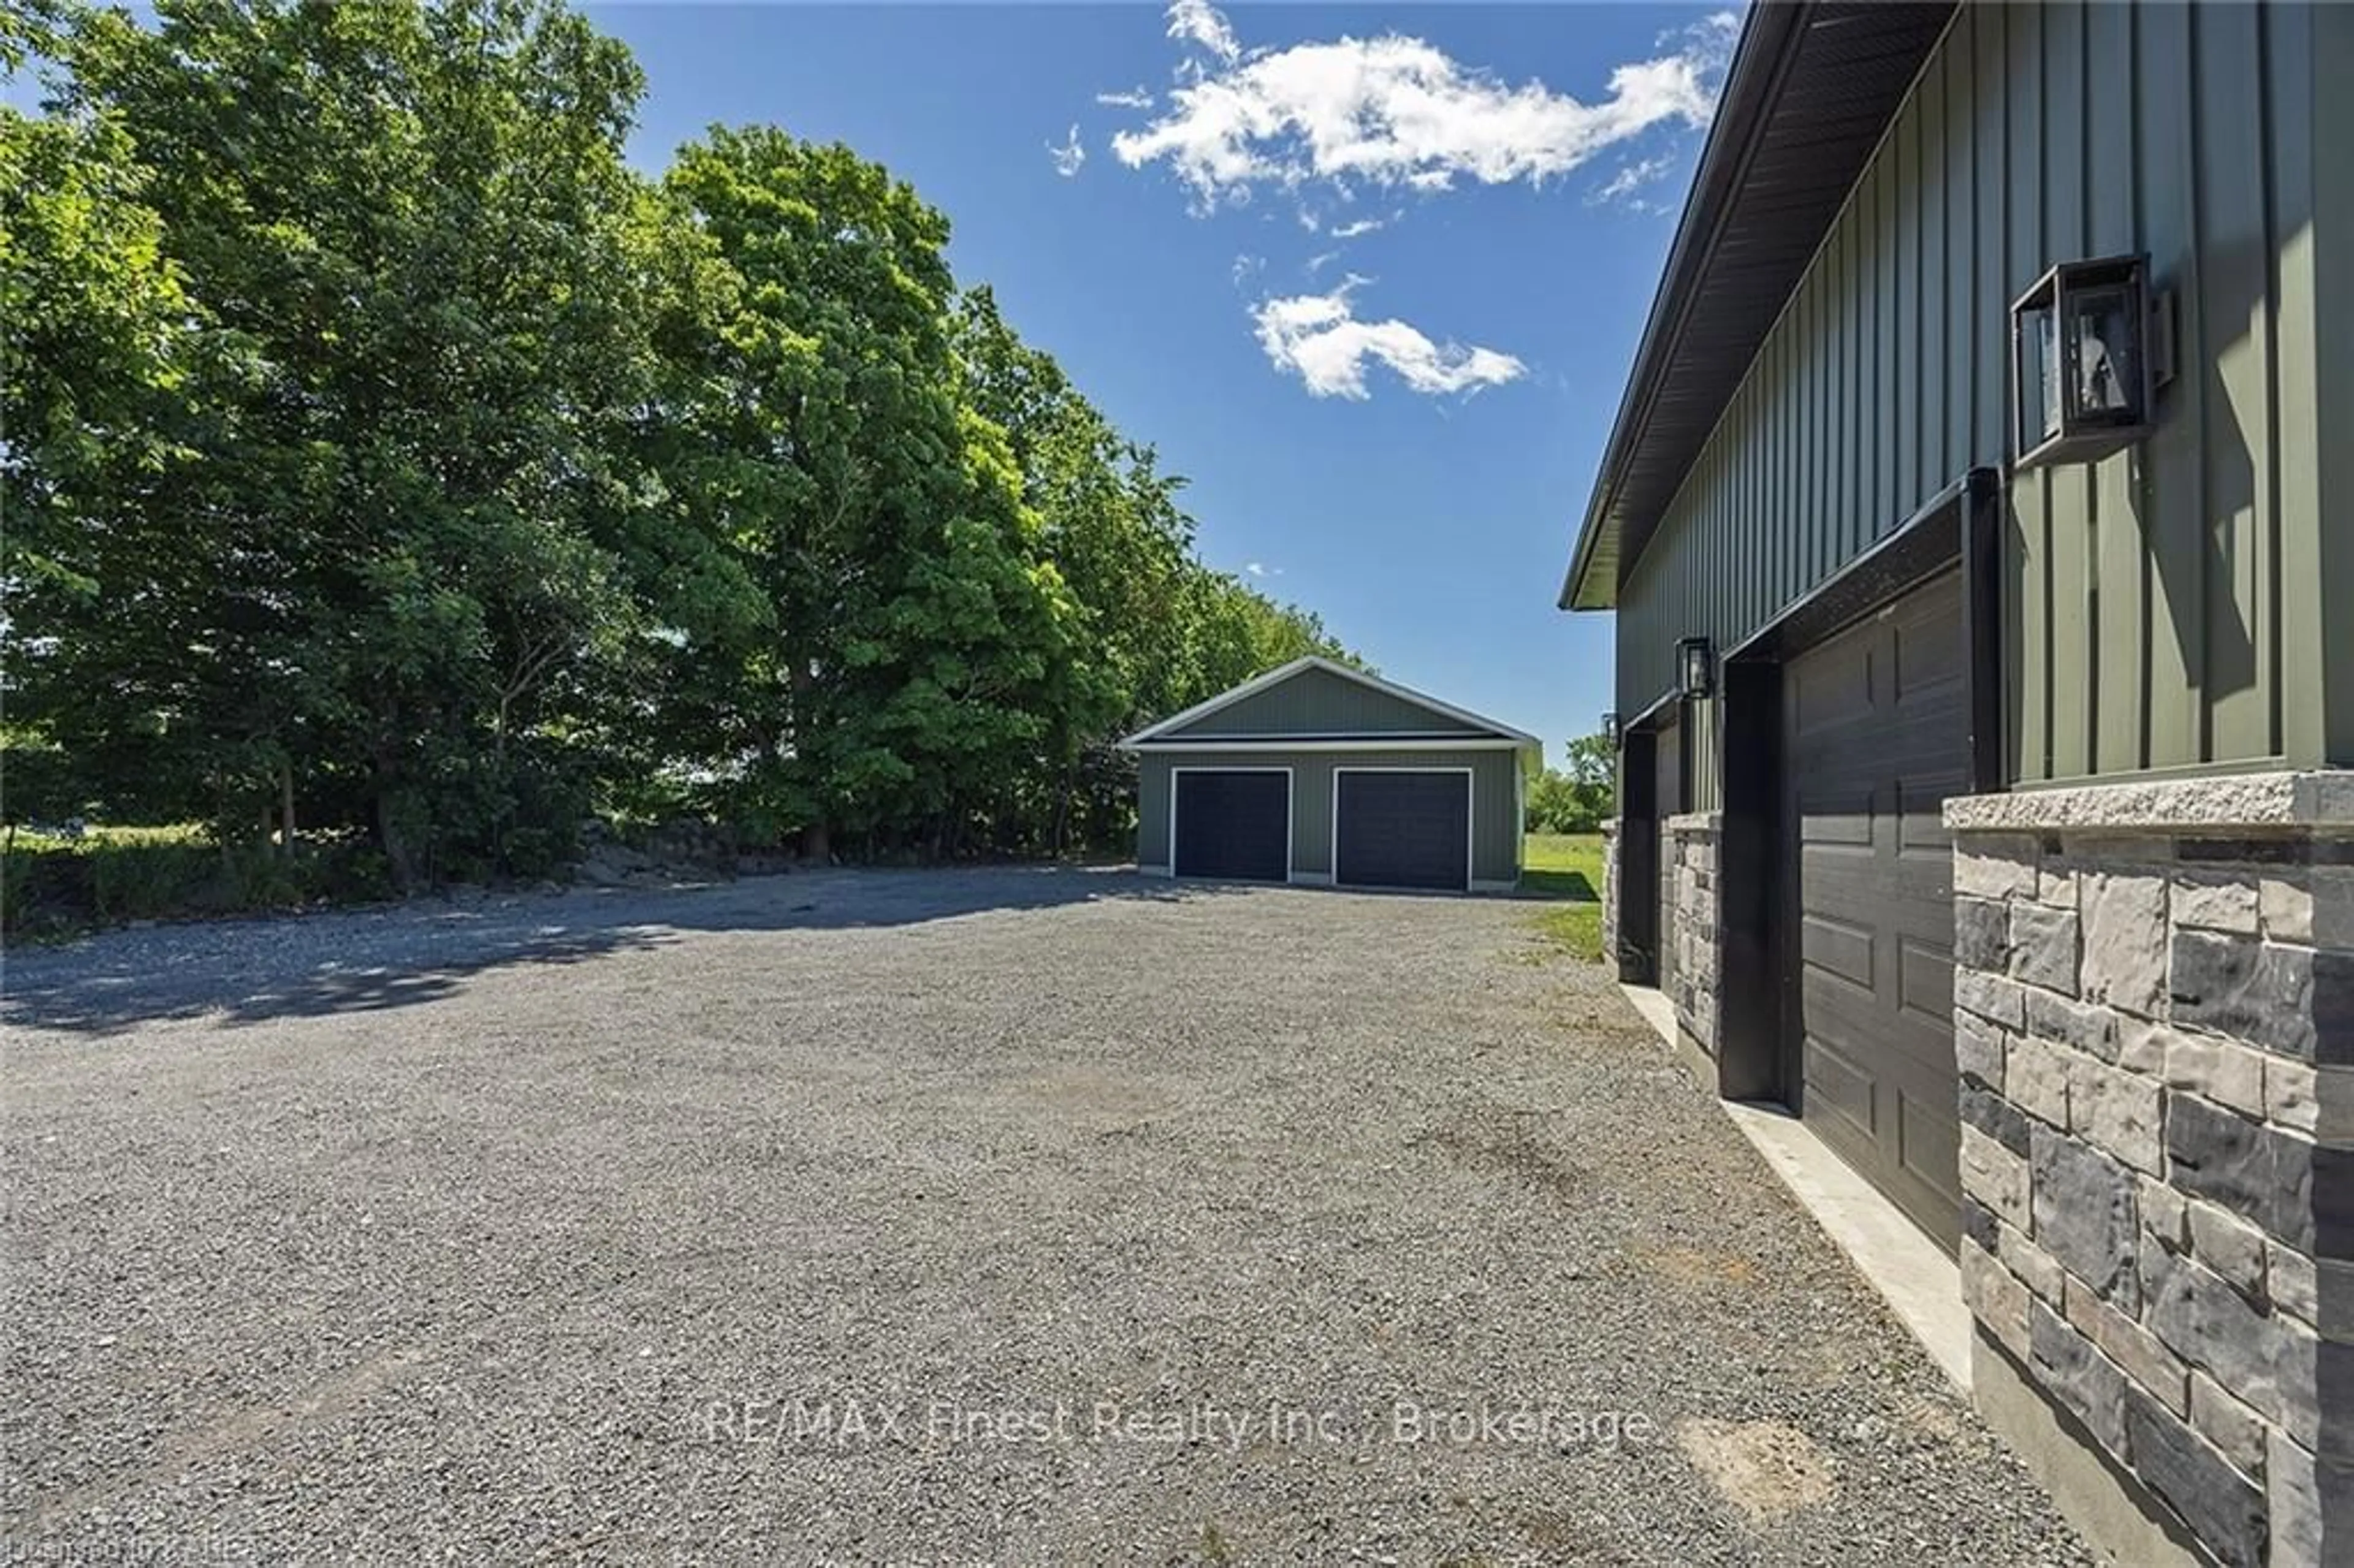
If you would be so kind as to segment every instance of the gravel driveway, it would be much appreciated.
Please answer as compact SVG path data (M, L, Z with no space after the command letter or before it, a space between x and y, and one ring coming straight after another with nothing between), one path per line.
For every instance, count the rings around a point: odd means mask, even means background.
M2034 1487L1607 984L1532 936L1524 903L1185 887L1107 871L801 874L695 892L588 894L135 932L12 959L5 977L0 1557L40 1561L445 1560L1985 1563L2087 1562Z

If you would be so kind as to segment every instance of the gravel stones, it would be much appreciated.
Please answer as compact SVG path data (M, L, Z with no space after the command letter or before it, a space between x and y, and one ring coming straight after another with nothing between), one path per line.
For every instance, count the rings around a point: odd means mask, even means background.
M129 932L10 959L0 1074L0 1536L12 1549L381 1560L1302 1560L2076 1563L2088 1561L2032 1484L1596 968L1549 956L1522 903L1175 885L1108 872L816 873L681 893L628 889ZM1709 1478L1763 1467L1780 1489L1762 1511Z

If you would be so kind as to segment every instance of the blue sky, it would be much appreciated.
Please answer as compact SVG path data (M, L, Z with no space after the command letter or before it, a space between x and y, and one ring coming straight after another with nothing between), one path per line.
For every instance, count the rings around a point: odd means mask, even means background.
M1554 761L1565 736L1592 732L1611 699L1609 617L1561 613L1553 601L1737 26L1726 0L1704 5L1213 5L1210 0L1080 4L705 4L646 0L584 8L634 51L649 79L631 155L649 175L712 123L770 122L805 138L842 141L909 181L953 222L951 260L960 282L991 284L1015 328L1051 354L1125 433L1159 448L1164 471L1183 475L1204 557L1310 609L1386 676L1539 734ZM12 101L36 96L22 77L0 83Z
M1610 620L1553 608L1570 546L1667 249L1730 32L1723 5L599 5L590 14L637 54L648 80L633 155L648 173L713 122L770 122L884 162L951 218L957 281L990 283L1014 328L1055 357L1105 413L1185 476L1205 558L1311 610L1385 675L1542 736L1554 759L1564 736L1590 733L1610 699Z
M633 49L649 80L631 154L649 175L712 123L771 122L804 138L842 141L909 181L953 223L950 259L960 282L987 282L1023 336L1050 352L1124 433L1159 448L1164 471L1183 475L1204 557L1310 609L1386 676L1538 734L1553 761L1565 736L1592 732L1611 699L1609 617L1561 613L1553 602L1737 25L1726 0L1704 5L1213 5L1210 0L1080 4L706 4L646 0L584 8ZM12 101L36 96L22 77L0 83Z
M959 280L991 283L1017 330L1053 355L1112 419L1186 477L1205 557L1315 611L1388 676L1540 734L1553 756L1564 736L1591 732L1609 700L1609 620L1556 610L1558 583L1688 179L1731 26L1720 5L609 5L590 14L633 48L650 80L632 156L651 173L710 122L765 122L879 159L950 217ZM1150 94L1149 108L1098 99Z

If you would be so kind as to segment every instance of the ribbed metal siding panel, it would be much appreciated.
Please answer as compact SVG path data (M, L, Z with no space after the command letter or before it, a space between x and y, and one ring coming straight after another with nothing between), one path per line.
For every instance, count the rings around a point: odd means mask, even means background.
M2020 475L2008 498L2005 624L2009 763L2021 782L2255 762L2324 760L2322 618L2286 560L2347 572L2317 542L2321 507L2311 453L2354 432L2323 428L2327 355L2317 354L2314 209L2336 200L2354 168L2313 156L2314 83L2339 54L2311 40L2339 23L2290 7L2068 5L1962 9L1619 596L1618 708L1636 713L1669 690L1675 639L1702 632L1730 647L1829 575L1968 468L2006 460L2009 302L2052 261L2080 255L2147 249L2160 285L2177 291L2179 376L2160 397L2160 430L2138 450L2098 464Z
M2087 499L2088 627L2096 626L2085 690L2100 690L2108 683L2140 680L2149 608L2145 555L2134 515L2134 453L2124 451L2101 461L2090 473ZM2094 4L2086 13L2087 96L2085 101L2085 149L2088 166L2102 171L2134 167L2137 112L2135 73L2104 64L2134 59L2137 22L2132 7ZM2139 231L2137 179L2098 177L2085 193L2086 247L2094 254L2117 254L2133 249ZM2085 772L2129 770L2143 765L2146 705L2114 700L2094 704ZM2104 585L2132 584L2134 592L2099 592ZM2122 668L2114 662L2121 656L2133 662Z
M1178 736L1345 735L1395 732L1417 734L1477 733L1473 726L1312 666L1278 683L1172 733Z
M1137 863L1142 867L1167 868L1170 864L1169 819L1172 759L1164 756L1147 754L1140 758Z
M1990 313L2001 311L2050 259L2041 236L2044 196L2042 35L2044 14L2038 6L2007 6L1999 85L2004 113L2000 173L2004 199L2000 258L2003 301L1982 301ZM2017 778L2050 777L2048 701L2053 673L2047 654L2048 609L2035 594L2044 581L2043 492L2051 475L2048 470L2017 476L2010 496L2017 516L2007 546L2004 620L2010 688L2011 744L2005 747ZM1988 314L1985 330L1997 336L2007 329L2007 313ZM1999 401L1997 424L2008 428Z
M2285 693L2284 723L2289 756L2354 767L2354 529L2345 525L2354 492L2354 291L2343 284L2354 258L2354 175L2342 150L2354 146L2354 97L2344 87L2354 76L2354 9L2323 6L2268 15L2265 41L2275 93L2270 122L2272 223L2285 239L2277 263L2276 363L2283 388L2316 387L2312 399L2284 396L2276 432L2280 518L2281 640L2291 675L2310 667L2323 683L2317 696L2292 687ZM2334 510L2337 522L2325 532L2322 519Z
M1688 810L1696 811L1720 810L1723 805L1722 775L1719 745L1719 699L1712 698L1688 704L1687 721L1682 726L1684 746L1689 748L1691 759L1687 783Z

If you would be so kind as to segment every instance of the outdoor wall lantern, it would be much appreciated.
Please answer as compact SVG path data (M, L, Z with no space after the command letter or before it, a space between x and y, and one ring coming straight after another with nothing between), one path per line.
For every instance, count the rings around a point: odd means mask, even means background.
M2158 355L2145 257L2135 255L2064 262L2050 270L2011 307L2015 467L2020 470L2058 463L2089 462L2114 452L2148 434L2152 423L2153 363Z
M1620 747L1622 739L1621 723L1618 714L1614 711L1606 711L1601 715L1601 731L1608 745L1615 750Z
M1687 698L1706 698L1713 693L1715 671L1714 651L1711 640L1703 635L1682 638L1676 644L1681 694Z

